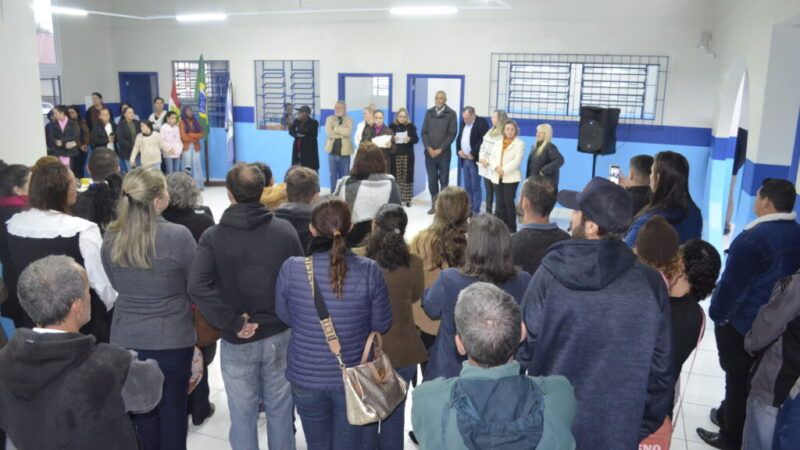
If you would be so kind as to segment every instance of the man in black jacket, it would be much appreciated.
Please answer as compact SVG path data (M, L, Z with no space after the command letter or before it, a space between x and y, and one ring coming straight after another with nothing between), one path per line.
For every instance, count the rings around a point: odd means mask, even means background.
M69 256L52 255L31 263L21 274L18 283L18 293L22 306L37 325L34 329L18 329L7 346L0 351L0 425L18 448L43 450L60 449L104 450L109 449L134 450L138 448L137 437L127 412L144 413L157 406L161 399L163 376L154 360L141 361L131 352L115 345L97 344L93 336L79 334L79 329L88 322L91 313L89 284L86 271Z
M294 448L293 407L290 385L285 376L290 329L276 316L274 296L276 280L283 263L290 257L304 255L297 234L289 222L276 217L259 202L265 183L264 174L256 167L238 163L227 174L226 185L231 206L224 212L219 223L205 231L200 240L189 279L189 293L208 322L222 331L221 354L222 375L226 388L231 419L230 444L234 450L258 448L257 423L260 402L264 403L268 423L267 432L270 446L276 448Z
M445 91L438 91L435 95L435 105L426 111L421 133L423 144L425 148L425 159L429 189L433 205L427 214L433 214L436 198L440 190L449 185L449 179L451 155L451 145L457 133L456 113L446 105L447 98Z
M549 179L541 175L535 175L523 182L517 211L522 213L521 224L518 229L511 237L511 245L514 264L532 275L535 273L548 250L553 244L570 238L569 234L558 227L556 223L550 221L550 215L557 201L557 195L556 188Z
M284 179L288 201L284 203L274 210L275 216L289 221L296 230L304 252L308 253L308 246L312 238L309 228L313 206L319 196L320 187L318 174L307 168L297 166L289 169Z
M620 176L620 184L627 189L631 197L635 217L650 201L652 194L650 183L650 177L654 158L648 155L637 155L630 159L629 168L629 177Z
M462 109L462 117L456 142L456 147L463 179L464 187L470 198L472 213L477 214L481 212L482 194L481 178L478 172L479 151L485 135L489 128L487 120L476 115L475 109L471 106L467 106Z
M300 165L318 171L319 169L319 157L317 137L319 125L318 121L311 117L311 110L309 106L303 106L298 109L298 113L297 117L289 128L289 133L294 139L292 153L292 165ZM331 189L335 188L332 185Z

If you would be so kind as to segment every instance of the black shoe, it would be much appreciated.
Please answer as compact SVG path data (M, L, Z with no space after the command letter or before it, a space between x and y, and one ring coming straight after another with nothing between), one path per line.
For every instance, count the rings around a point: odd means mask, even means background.
M215 406L212 402L209 405L209 414L205 417L203 418L192 416L192 421L193 425L198 426L202 425L205 421L213 416L215 412Z
M719 412L718 408L711 408L709 415L710 421L715 425L719 427L720 426L719 421Z
M718 449L727 450L731 450L734 448L727 444L722 438L719 433L709 431L699 426L696 431L699 437L708 445Z
M432 207L427 213L429 215L431 215L435 213L435 208Z
M409 437L414 444L419 445L419 444L413 431L409 431L408 433Z
M411 202L406 202L406 207L410 207L409 208L411 207Z

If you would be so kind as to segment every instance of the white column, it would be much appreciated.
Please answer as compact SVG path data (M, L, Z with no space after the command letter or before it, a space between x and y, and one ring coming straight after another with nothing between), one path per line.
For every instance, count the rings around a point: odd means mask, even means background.
M4 105L0 110L0 158L9 163L33 164L38 158L46 154L41 105L41 91L34 17L29 1L21 0L0 0L0 97Z

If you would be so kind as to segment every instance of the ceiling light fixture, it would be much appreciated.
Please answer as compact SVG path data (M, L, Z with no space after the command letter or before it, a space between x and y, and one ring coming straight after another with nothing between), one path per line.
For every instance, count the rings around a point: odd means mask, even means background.
M454 6L405 6L401 7L393 7L389 9L390 14L400 16L430 16L453 15L458 12L458 8Z
M81 9L65 7L57 6L51 6L49 11L53 14L73 16L81 17L85 17L89 14L88 11Z
M227 14L223 13L206 13L202 14L196 14L178 15L174 18L179 22L196 22L219 21L223 21L228 18Z

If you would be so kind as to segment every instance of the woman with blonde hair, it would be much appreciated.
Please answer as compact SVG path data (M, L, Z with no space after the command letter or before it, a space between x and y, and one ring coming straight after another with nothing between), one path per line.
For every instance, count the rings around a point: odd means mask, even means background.
M196 242L187 227L166 221L160 214L169 206L170 199L164 175L157 169L141 167L128 172L123 181L117 219L109 224L102 247L102 259L105 270L118 294L111 326L111 343L136 351L140 360L155 359L164 375L162 399L157 407L149 412L133 416L138 436L145 449L186 450L188 385L191 373L193 350L196 340L190 299L187 293L187 280L196 249Z
M390 174L394 176L400 189L401 201L409 208L413 194L414 154L414 146L419 140L416 127L410 120L408 112L406 108L400 108L395 115L394 121L390 126L394 133L394 143L390 155L389 170Z
M468 194L464 189L450 185L440 192L436 199L434 218L432 225L419 233L412 239L409 245L411 253L420 257L423 261L424 279L424 286L427 290L437 281L442 270L452 267L460 267L464 264L467 244L466 232L471 209ZM431 348L438 333L440 321L431 319L422 308L421 302L415 302L413 306L415 323L421 331L421 337L427 349Z
M497 141L502 140L503 132L503 126L508 119L507 113L502 110L495 110L491 116L492 128L484 135L479 154L479 163L486 169L488 167L494 145ZM494 195L494 188L490 177L485 177L484 180L486 192L486 211L489 215L493 213Z
M527 167L526 178L536 175L541 175L551 180L558 191L559 174L560 168L564 163L564 159L557 147L551 142L553 134L551 125L544 123L537 126L536 131L536 142L532 147L527 163Z
M364 139L364 135L373 124L373 119L372 115L377 109L376 105L371 103L363 109L363 120L357 124L356 129L353 140L353 145L354 149L358 149L362 140Z
M519 128L516 122L508 119L503 126L503 138L495 143L489 161L489 167L491 171L491 179L497 199L497 209L496 214L507 226L512 234L517 231L517 217L515 201L516 191L522 178L520 167L524 152L524 143L519 137Z

